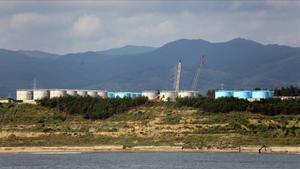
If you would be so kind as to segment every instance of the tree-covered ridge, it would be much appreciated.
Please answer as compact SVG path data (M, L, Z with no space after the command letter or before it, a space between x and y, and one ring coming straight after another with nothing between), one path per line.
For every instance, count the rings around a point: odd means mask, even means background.
M274 95L277 96L300 96L300 88L296 86L290 85L292 86L286 87L276 88L274 91Z
M175 103L163 103L175 108L184 106L189 107L197 108L203 110L204 112L215 113L243 112L259 113L265 115L294 114L300 114L300 99L292 99L288 100L272 99L250 102L243 99L239 99L231 97L227 98L220 98L216 99L208 97L200 97L196 98L178 98ZM60 112L68 114L74 114L81 115L87 119L105 119L117 114L123 113L127 111L132 108L149 103L146 97L139 97L134 99L128 98L109 98L105 99L103 98L81 97L68 96L68 97L55 98L49 99L43 99L39 101L39 104L45 107L53 108Z
M181 98L177 99L176 104L178 106L186 106L190 107L199 108L206 112L217 113L224 113L233 112L246 111L254 113L260 113L266 115L290 114L300 114L300 99L291 99L287 100L275 99L270 99L258 101L250 102L246 100L231 97L227 98L226 97L217 99L205 97L200 97L198 98Z

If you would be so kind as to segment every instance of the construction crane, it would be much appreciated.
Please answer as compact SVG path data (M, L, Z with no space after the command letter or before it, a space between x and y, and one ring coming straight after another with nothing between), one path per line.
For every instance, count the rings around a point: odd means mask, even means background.
M204 56L203 56L201 57L200 58L200 59L197 65L196 71L193 79L192 84L191 90L195 91L197 89L197 85L199 78L199 77L201 70L202 66L204 63Z
M175 70L174 75L175 79L174 80L174 90L177 92L179 92L180 88L180 83L181 69L181 60L179 60L178 64L175 66Z

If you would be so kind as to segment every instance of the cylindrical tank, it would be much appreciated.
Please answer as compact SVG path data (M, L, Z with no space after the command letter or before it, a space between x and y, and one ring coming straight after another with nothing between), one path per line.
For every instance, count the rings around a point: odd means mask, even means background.
M88 90L87 93L88 96L93 97L98 97L97 91L95 90Z
M33 100L40 100L44 98L49 98L49 90L39 89L35 90L33 90Z
M241 91L233 91L233 97L238 98L239 98L240 92Z
M52 89L54 90L50 90L50 98L52 98L63 97L67 95L66 90L60 89Z
M68 96L77 96L77 91L76 90L68 89L67 88L66 93Z
M114 95L115 98L120 98L131 97L130 93L128 92L115 92Z
M17 90L16 93L16 99L19 100L33 100L33 91L31 90Z
M113 92L108 92L107 94L108 98L115 98L115 93Z
M253 91L252 94L252 98L257 99L267 99L271 97L272 97L272 92L270 91L264 90L260 90L262 91Z
M135 98L143 95L141 93L131 92L130 91L130 96L131 98Z
M142 97L143 96L148 98L148 100L154 100L158 98L159 96L159 95L158 91L143 91L142 93Z
M272 98L274 95L274 91L268 91L269 95L269 98Z
M189 98L196 97L197 93L197 91L182 91L178 92L178 97L183 98Z
M193 91L194 97L198 97L201 96L200 92L198 91Z
M163 101L175 101L175 100L177 96L177 92L173 91L161 91L160 94L159 98Z
M97 91L97 93L98 97L105 98L109 97L108 96L108 92L106 91Z
M236 96L237 94L237 98L243 99L247 99L252 98L252 92L250 91L245 90L243 91L234 91L234 95Z
M80 96L84 97L87 96L87 91L83 90L77 90L77 95Z
M215 94L215 98L226 97L234 97L234 92L229 90L218 90L220 91L216 91ZM237 95L235 96L238 97ZM239 93L235 93L237 94Z

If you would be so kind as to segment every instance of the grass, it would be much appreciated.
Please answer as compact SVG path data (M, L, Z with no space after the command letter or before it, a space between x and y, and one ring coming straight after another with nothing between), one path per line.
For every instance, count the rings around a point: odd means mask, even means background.
M245 112L219 113L213 114L203 112L199 110L186 107L178 108L174 108L171 104L153 103L152 104L136 108L124 113L115 115L105 120L87 120L80 116L75 116L57 112L55 110L42 107L38 105L25 105L2 104L0 111L1 142L0 146L49 146L72 145L80 146L93 145L110 145L115 144L127 146L144 145L180 145L191 148L202 147L236 147L242 145L260 145L264 144L269 146L300 145L300 115L289 115L267 116ZM42 135L32 135L39 132ZM4 136L3 133L11 133Z

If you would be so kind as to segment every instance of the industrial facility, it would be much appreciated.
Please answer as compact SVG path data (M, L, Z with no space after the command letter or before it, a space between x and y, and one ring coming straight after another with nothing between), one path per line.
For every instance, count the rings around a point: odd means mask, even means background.
M187 97L191 98L200 96L200 92L195 90L198 81L201 68L203 64L204 56L202 56L197 64L196 72L193 78L191 90L180 90L181 65L181 60L175 65L175 69L174 76L175 77L173 86L175 90L165 91L161 91L149 90L141 92L110 92L103 90L93 90L71 89L36 89L36 80L34 79L33 89L20 89L16 91L16 100L23 103L30 103L34 104L38 100L45 98L54 98L68 96L79 96L84 97L88 96L91 97L114 98L124 98L126 97L131 98L135 98L141 96L147 97L150 100L171 101L175 101L176 98L182 98Z
M228 97L232 97L242 99L246 99L251 101L252 100L258 100L272 98L274 92L269 90L219 90L215 92L215 98Z
M36 89L36 81L35 81L33 89L29 90L27 89L23 89L17 90L16 95L16 100L23 103L36 103L36 101L45 98L54 98L68 96L79 96L84 97L88 96L90 97L113 98L124 98L126 97L131 98L135 98L141 96L147 97L149 100L166 101L175 101L176 98L191 98L200 96L200 92L196 90L199 77L202 67L204 63L204 56L202 56L197 64L196 71L194 75L192 83L191 90L180 90L181 67L181 59L175 66L174 77L173 90L166 91L162 91L150 90L139 92L110 92L103 90L93 90L71 89ZM226 97L233 97L241 99L254 100L267 99L273 97L273 92L269 90L257 90L253 91L249 90L219 90L215 92L215 98Z
M178 91L180 92L172 91L160 91L162 92L156 91L144 91L140 93L138 92L109 92L102 90L91 90L71 89L20 89L16 91L16 100L21 102L24 103L30 103L34 104L37 100L40 100L44 98L55 98L67 96L95 97L108 98L124 98L126 97L131 98L135 98L141 96L147 97L150 100L173 101L178 97L180 98L187 97L195 97L199 96L199 92L197 91Z

